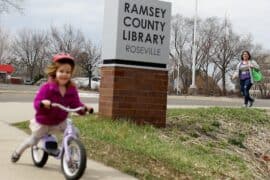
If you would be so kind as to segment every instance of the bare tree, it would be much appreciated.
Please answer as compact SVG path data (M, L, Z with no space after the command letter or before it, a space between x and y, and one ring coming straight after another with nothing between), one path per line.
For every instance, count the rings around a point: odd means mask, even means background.
M14 40L14 41L12 45L12 51L15 57L17 62L15 62L21 66L21 68L26 68L28 78L32 79L36 76L40 74L43 70L46 59L47 59L48 37L46 33L39 31L33 31L25 29L18 33L18 35Z
M233 70L235 67L237 63L237 58L243 49L243 41L241 41L240 36L236 34L233 32L231 23L230 23L226 18L221 26L219 33L219 37L216 43L215 47L215 57L213 61L220 71L221 75L222 85L222 91L223 95L226 95L227 91L226 90L226 76L228 72Z
M84 47L82 51L78 56L78 64L83 72L86 74L89 79L89 87L91 84L91 79L93 75L94 71L98 69L98 66L101 62L101 49L96 46L89 40L88 41L84 43Z
M171 35L172 37L170 53L170 57L171 61L170 63L171 67L169 67L173 70L169 71L175 74L176 71L176 75L174 82L175 81L177 85L177 91L186 92L187 92L189 86L191 81L191 70L190 72L191 62L189 61L191 58L192 34L192 20L188 18L186 18L180 15L177 15L173 17L172 22L172 31ZM182 86L181 91L180 89L180 85Z
M51 32L50 30L51 37L50 41L51 47L50 47L52 55L53 54L61 52L71 53L73 56L77 56L80 52L83 47L85 39L84 36L81 31L76 29L70 25L64 25L63 27L63 31L62 31L56 27L51 26Z
M178 15L172 18L172 36L170 58L171 58L170 65L170 72L175 76L172 78L176 78L177 85L181 85L181 91L186 93L191 83L192 51L193 29L193 19L186 18L182 16ZM198 24L198 37L196 43L197 48L196 55L196 71L198 76L204 76L204 93L209 93L209 85L208 81L209 77L209 68L214 66L212 60L215 54L215 50L216 42L218 38L219 28L220 30L218 19L214 17L203 20L199 19ZM211 82L216 82L212 80Z
M0 29L0 64L7 63L9 63L9 59L8 61L10 48L9 45L10 47L9 37L10 39L9 35L10 34L1 28Z
M0 64L3 63L10 63L11 59L12 59L9 55L10 47L9 37L9 33L8 33L1 28L0 31ZM0 0L0 14L5 13L9 13L11 9L14 9L20 12L24 11L23 10L22 6L21 8L21 2L24 0Z
M208 18L201 23L201 26L199 30L199 41L197 42L198 46L197 59L197 69L199 69L204 77L204 90L206 94L210 94L209 77L210 66L213 67L213 58L215 54L215 42L216 42L218 38L219 28L219 23L217 18L215 17L210 17L212 18Z
M20 12L22 12L23 9L22 9L21 5L20 5L23 0L0 0L0 13L8 12L7 13L11 10L9 9L14 9Z

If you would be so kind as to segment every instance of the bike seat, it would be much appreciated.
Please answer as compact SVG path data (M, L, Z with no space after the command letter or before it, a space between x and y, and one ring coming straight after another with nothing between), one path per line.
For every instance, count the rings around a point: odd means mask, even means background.
M58 150L58 146L57 142L53 141L46 141L45 144L45 151L50 155L54 156L58 156L60 152L59 148Z
M58 148L56 149L45 149L45 150L49 155L57 157L59 155L60 151Z
M45 144L45 148L48 149L57 149L58 147L58 145L56 141L46 141Z

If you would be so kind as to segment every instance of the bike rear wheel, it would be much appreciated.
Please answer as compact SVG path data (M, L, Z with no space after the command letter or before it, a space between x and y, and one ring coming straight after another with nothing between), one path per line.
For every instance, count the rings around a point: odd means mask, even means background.
M79 140L75 139L71 139L68 143L68 149L65 149L63 155L62 153L61 162L61 167L66 179L71 180L75 180L80 178L83 174L86 168L87 159L85 147L84 146ZM70 157L70 161L67 160L66 155L67 151L69 153Z
M39 144L35 145L31 147L31 152L32 158L34 165L41 168L42 167L47 163L48 157L48 153L43 150Z

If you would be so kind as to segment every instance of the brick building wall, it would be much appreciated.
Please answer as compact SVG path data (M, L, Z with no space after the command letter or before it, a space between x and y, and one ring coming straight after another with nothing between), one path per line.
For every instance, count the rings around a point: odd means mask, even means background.
M133 121L138 124L151 124L157 127L166 127L166 114L167 98L168 76L168 72L165 70L152 70L135 68L119 67L105 67L107 66L101 68L101 83L100 87L99 110L99 114L103 116L111 117L115 119L120 118L125 118Z

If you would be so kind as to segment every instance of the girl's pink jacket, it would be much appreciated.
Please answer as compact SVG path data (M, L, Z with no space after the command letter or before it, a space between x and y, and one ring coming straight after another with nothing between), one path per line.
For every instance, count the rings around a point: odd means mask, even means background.
M41 86L41 87L36 96L34 100L34 107L36 111L35 117L36 121L40 124L47 125L57 125L67 119L68 113L56 107L53 107L49 109L40 106L41 101L46 99L51 101L53 103L58 103L71 108L76 108L85 105L80 101L79 97L78 92L75 86L72 85L68 87L65 95L63 97L60 93L59 88L57 83L53 81L50 81ZM84 114L84 112L79 112L79 114Z

